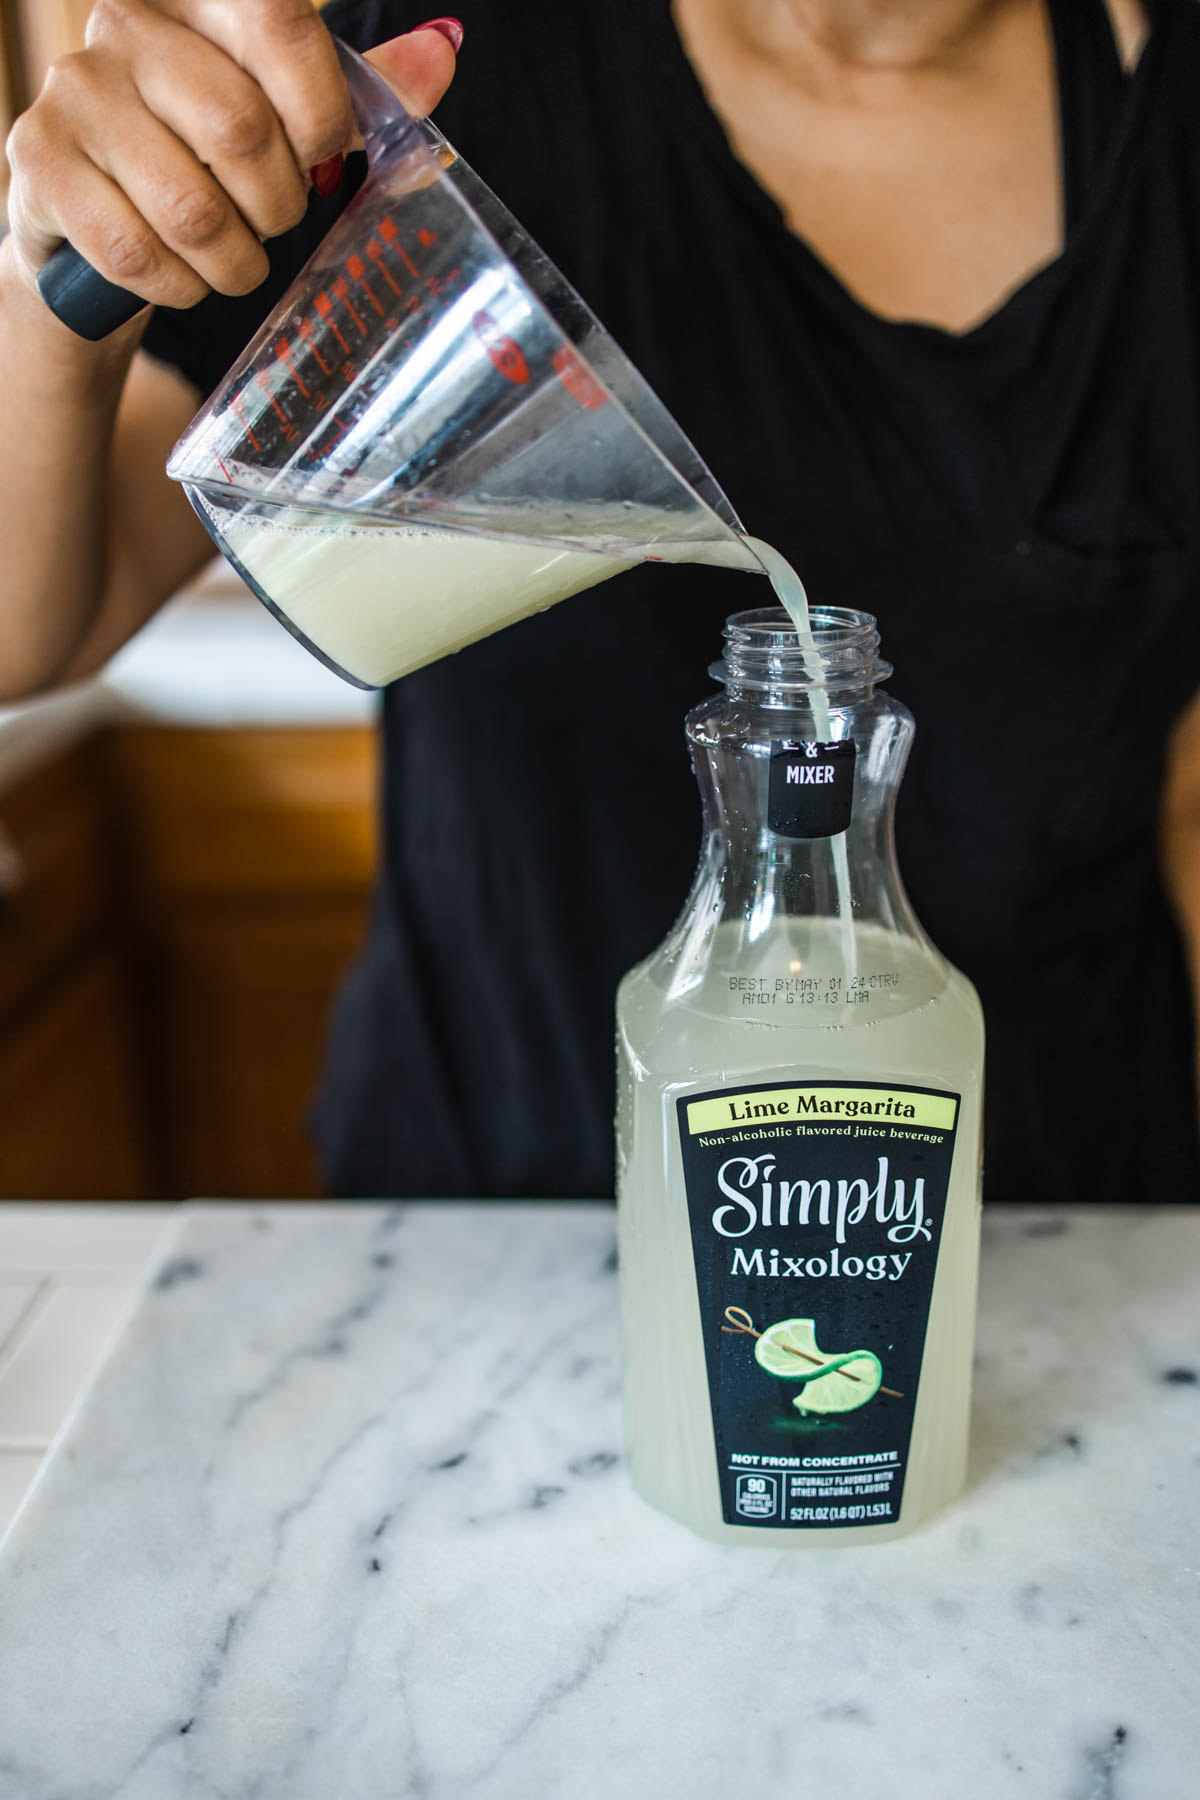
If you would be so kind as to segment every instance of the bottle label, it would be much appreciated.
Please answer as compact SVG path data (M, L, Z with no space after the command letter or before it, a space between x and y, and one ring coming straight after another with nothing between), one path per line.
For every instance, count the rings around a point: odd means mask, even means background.
M771 743L768 802L768 828L783 836L798 838L823 838L843 833L851 823L856 748L852 739L829 742L783 740Z
M943 1090L841 1081L790 1083L764 1081L687 1096L676 1102L724 1516L731 1525L795 1529L887 1524L898 1520L955 1140L960 1096Z

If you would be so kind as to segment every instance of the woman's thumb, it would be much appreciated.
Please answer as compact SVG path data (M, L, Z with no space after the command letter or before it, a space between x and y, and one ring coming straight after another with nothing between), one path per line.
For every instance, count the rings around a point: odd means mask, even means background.
M442 97L453 78L457 54L463 40L463 26L453 17L439 17L370 50L366 57L386 80L409 110L417 116L426 116Z

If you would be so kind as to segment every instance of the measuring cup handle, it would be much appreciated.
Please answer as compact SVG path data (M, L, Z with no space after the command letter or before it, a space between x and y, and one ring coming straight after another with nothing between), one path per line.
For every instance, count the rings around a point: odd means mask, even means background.
M37 284L41 297L60 322L80 337L90 342L99 342L136 316L147 304L145 300L107 280L71 244L63 242L37 274Z
M70 243L63 243L49 258L36 277L42 299L63 325L88 342L99 342L140 313L148 302L104 278ZM429 143L433 128L424 130L406 111L382 76L360 55L335 36L333 41L346 79L356 118L371 161L416 136Z

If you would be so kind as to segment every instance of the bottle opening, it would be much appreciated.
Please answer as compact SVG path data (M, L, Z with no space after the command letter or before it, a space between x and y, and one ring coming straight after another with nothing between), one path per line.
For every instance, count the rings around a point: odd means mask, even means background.
M725 651L723 660L710 665L710 675L729 688L785 694L807 694L821 688L830 693L867 688L890 677L893 667L879 656L880 639L875 618L864 611L822 605L809 609L810 642L805 642L783 607L758 609L731 615L724 628Z

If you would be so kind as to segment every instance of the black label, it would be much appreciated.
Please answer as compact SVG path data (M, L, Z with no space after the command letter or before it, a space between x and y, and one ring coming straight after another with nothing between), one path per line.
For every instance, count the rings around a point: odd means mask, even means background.
M960 1096L944 1091L848 1081L786 1083L765 1077L760 1083L682 1097L677 1108L724 1515L727 1524L795 1529L887 1524L898 1519L953 1153Z
M851 822L855 763L855 745L852 739L829 743L782 741L771 745L768 805L768 827L780 835L799 838L831 837L845 831Z

